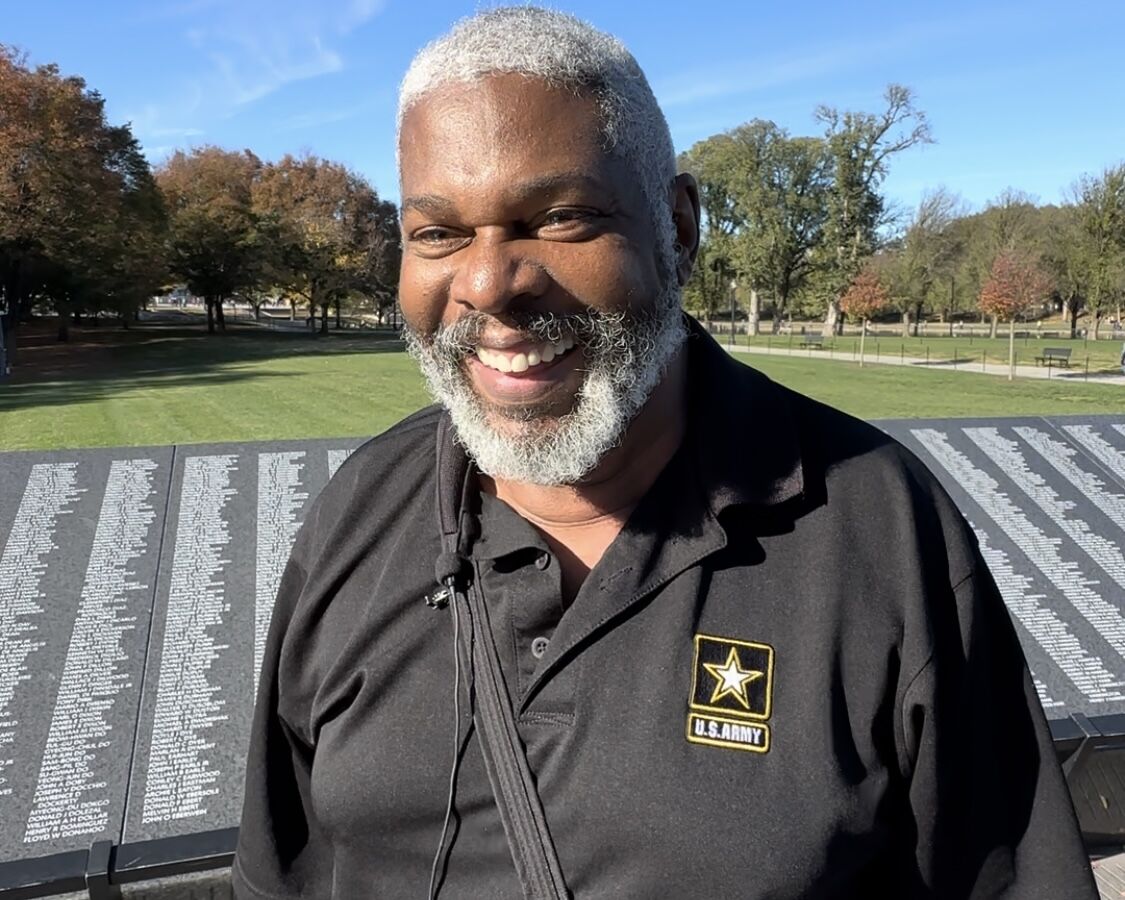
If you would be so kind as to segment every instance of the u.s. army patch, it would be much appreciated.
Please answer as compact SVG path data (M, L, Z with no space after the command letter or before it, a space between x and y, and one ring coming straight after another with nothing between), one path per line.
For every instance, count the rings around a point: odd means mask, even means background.
M693 679L687 719L687 739L694 743L764 753L770 749L770 729L767 723L771 713L774 651L769 645L701 634L694 637Z

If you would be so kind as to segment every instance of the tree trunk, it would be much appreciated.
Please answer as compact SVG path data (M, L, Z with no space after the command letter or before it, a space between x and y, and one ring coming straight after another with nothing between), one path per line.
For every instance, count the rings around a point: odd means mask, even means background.
M902 313L902 327L901 336L905 338L910 334L911 324L911 313L909 309L905 309Z
M24 300L22 287L21 268L21 261L17 258L5 267L3 287L3 294L7 309L7 317L6 326L8 331L12 332L22 320Z
M915 337L919 337L919 330L922 318L922 304L919 303L915 305L911 335Z
M216 320L220 331L225 333L225 317L223 305L223 297L218 297L215 302Z
M750 291L748 329L748 335L758 336L760 332L760 298L757 290L752 288Z
M1014 329L1015 323L1015 319L1013 318L1010 323L1009 334L1009 369L1008 380L1013 382L1015 371Z
M321 306L320 334L327 334L329 330L328 324L329 304L324 302Z
M59 312L57 338L58 342L69 342L69 330L71 319L71 311L62 308Z
M859 356L859 363L860 367L864 367L864 356L865 338L867 330L867 318L863 318L861 322L861 332Z
M829 301L822 331L823 337L832 337L842 333L843 322L838 298L834 298Z
M336 330L340 330L342 326L341 321L341 304L338 300L334 302L335 322L335 326Z
M1101 320L1102 320L1102 314L1100 310L1097 310L1094 314L1094 319L1093 338L1095 341L1099 340Z
M296 317L296 301L294 298L290 298L289 302L291 311L290 318L291 321L295 321Z
M207 328L209 334L215 334L214 308L214 302L212 298L206 297L204 300L206 312Z
M993 315L990 320L990 326L989 337L994 340L997 337L998 329L998 316Z

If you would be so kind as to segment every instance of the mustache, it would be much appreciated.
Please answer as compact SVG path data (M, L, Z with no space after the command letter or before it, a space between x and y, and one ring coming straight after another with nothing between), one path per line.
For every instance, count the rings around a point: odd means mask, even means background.
M521 311L504 314L504 326L518 330L525 341L540 343L545 342L557 343L565 337L572 337L576 343L590 351L603 352L615 349L620 345L622 333L638 318L638 314L626 310L607 312L588 309L577 312L562 314L544 311ZM425 342L431 351L451 360L458 360L475 352L486 329L497 321L493 316L478 312L468 312L451 325L439 326Z

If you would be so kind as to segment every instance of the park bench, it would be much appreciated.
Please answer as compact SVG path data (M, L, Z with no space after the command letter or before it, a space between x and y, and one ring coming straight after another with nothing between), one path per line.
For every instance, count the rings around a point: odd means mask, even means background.
M1065 368L1069 367L1072 348L1049 347L1045 347L1041 355L1035 356L1036 365L1045 365L1049 368L1055 364Z
M804 336L798 346L802 348L817 349L822 349L824 345L824 336L819 334L809 334Z

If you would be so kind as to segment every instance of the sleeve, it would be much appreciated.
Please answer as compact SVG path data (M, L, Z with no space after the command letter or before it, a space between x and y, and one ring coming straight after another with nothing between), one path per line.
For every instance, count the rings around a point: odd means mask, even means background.
M312 806L310 785L314 750L283 717L278 706L283 688L280 675L282 651L289 624L307 578L294 550L281 580L265 650L247 760L244 800L236 854L232 870L234 896L240 900L295 898L329 898L332 894L333 855L330 842L317 822Z
M1021 900L1097 900L1098 896L1067 788L1057 762L1047 725L1007 609L982 559L977 555L973 574L954 587L948 614L933 617L929 656L910 679L902 695L899 724L913 835L915 865L903 896Z

